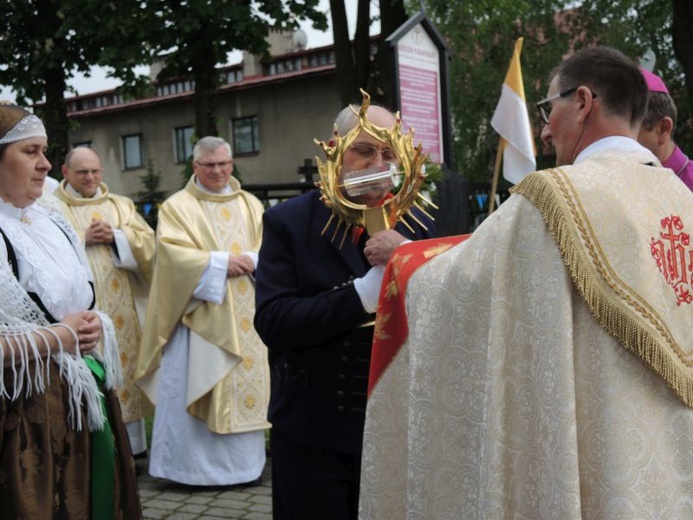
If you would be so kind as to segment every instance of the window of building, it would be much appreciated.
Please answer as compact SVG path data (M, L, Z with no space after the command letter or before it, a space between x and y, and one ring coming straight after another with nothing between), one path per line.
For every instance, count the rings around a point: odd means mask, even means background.
M123 161L124 169L130 169L141 168L143 165L142 148L142 134L126 135L122 137Z
M257 116L249 116L251 117L240 118L232 120L233 140L234 141L233 150L234 154L255 153L260 152L259 129Z
M192 138L194 129L191 125L186 127L181 127L175 128L174 132L175 146L176 162L181 163L186 162L192 155Z
M234 83L242 80L243 77L242 70L238 69L234 70L232 70L228 71L227 76L227 83Z

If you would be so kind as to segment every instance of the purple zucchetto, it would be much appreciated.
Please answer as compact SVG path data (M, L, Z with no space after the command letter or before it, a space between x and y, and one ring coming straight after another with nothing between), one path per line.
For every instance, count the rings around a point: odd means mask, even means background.
M650 92L659 92L669 94L669 92L665 84L661 78L653 73L641 67L641 72L646 81L647 87Z

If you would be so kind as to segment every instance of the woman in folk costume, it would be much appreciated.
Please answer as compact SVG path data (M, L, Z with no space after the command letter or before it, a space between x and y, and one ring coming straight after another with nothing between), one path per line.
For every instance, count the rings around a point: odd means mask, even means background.
M37 203L50 165L45 156L47 141L45 128L39 119L20 107L0 104L0 295L0 358L4 367L0 383L0 510L2 518L128 520L141 518L135 471L117 400L112 389L121 378L117 347L110 318L92 309L94 297L90 271L76 235L61 216ZM103 340L103 359L93 349Z

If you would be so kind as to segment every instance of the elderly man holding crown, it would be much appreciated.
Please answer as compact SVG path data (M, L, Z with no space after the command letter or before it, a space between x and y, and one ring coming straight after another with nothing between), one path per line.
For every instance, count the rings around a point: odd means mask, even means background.
M325 161L318 161L321 187L266 210L263 220L264 231L257 273L255 326L269 350L271 381L270 407L273 498L274 519L355 519L357 514L360 463L366 388L373 331L373 320L385 263L404 240L432 237L432 223L411 199L423 179L420 171L424 158L419 148L414 150L411 133L403 136L399 119L382 107L370 105L367 97L361 106L347 107L337 116L333 138L319 144L325 152ZM401 190L390 195L392 170L404 171Z

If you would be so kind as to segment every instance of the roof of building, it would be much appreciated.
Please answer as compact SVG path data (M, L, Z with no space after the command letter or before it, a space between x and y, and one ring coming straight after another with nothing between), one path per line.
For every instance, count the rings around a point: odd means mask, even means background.
M244 63L227 66L219 69L220 74L224 75L226 82L219 87L218 92L222 93L293 80L300 78L330 74L335 68L334 46L330 45L313 49L296 51L273 57L271 61L262 65L261 74L245 77L243 73ZM156 85L156 93L144 98L127 100L115 89L108 90L66 98L68 117L76 119L170 103L193 98L194 92L194 82L187 78L175 78Z

